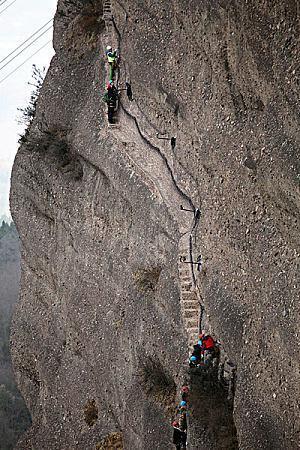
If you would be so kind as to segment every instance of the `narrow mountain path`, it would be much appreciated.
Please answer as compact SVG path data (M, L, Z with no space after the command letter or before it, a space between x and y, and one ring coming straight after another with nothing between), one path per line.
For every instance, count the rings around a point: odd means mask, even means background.
M120 143L127 164L133 165L133 173L139 177L148 188L154 200L165 203L170 214L177 223L181 236L178 245L178 265L181 312L187 336L189 349L196 342L199 334L200 298L193 274L193 267L183 261L193 257L190 242L190 235L193 227L195 206L189 196L175 178L174 171L174 162L168 158L159 147L160 141L156 138L155 131L149 124L136 103L124 100L120 105L115 126L110 125L102 132L109 135L111 140L120 148ZM120 37L114 22L112 4L111 0L105 0L104 4L105 36L104 44L119 48L120 44ZM187 173L181 173L182 184L188 184L196 192L195 183Z
M133 174L138 177L148 188L154 201L165 204L171 216L177 224L180 235L178 246L178 267L181 314L187 337L187 353L192 351L193 346L198 340L199 332L206 327L204 306L201 300L201 296L195 273L195 266L190 263L196 261L198 255L194 255L194 236L196 232L201 214L192 201L191 197L197 198L197 187L194 180L177 162L171 152L167 153L161 147L161 141L157 137L157 130L150 122L139 106L136 101L130 101L123 95L117 113L116 125L104 127L101 131L100 140L110 138L113 147L120 149L126 163L132 167ZM111 2L106 0L104 4L104 14L106 26L106 44L120 49L121 39L114 21ZM233 369L229 376L226 370L233 367L224 351L221 349L221 362L219 370L219 379L229 383L229 398L232 393L232 375ZM122 69L126 64L122 58L118 83L126 85ZM197 413L189 423L196 426L198 422ZM188 361L184 373L190 379ZM218 376L214 376L215 382ZM127 77L129 72L126 68Z

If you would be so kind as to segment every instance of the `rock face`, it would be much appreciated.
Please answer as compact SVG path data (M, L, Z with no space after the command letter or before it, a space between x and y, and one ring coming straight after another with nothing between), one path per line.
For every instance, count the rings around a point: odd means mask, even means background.
M20 387L32 413L33 425L18 446L22 449L99 449L118 436L116 448L135 449L172 448L172 435L169 424L179 386L186 376L189 340L198 333L199 317L187 318L187 302L194 302L189 309L201 315L201 325L221 341L224 350L237 367L233 414L240 449L297 449L299 444L299 249L299 187L300 171L298 159L299 85L298 2L177 0L171 1L112 1L113 27L108 27L101 1L58 2L54 40L56 52L45 81L37 107L36 118L16 158L12 178L11 205L22 243L22 290L12 334L14 364ZM234 427L230 421L231 408L211 391L193 390L190 442L193 449L236 448ZM106 75L103 49L110 41L120 49L119 88L130 80L135 101L130 102L122 91L116 125L109 129L102 97ZM195 260L201 255L201 272L188 266L193 300L183 298L183 272L178 264L180 256ZM176 148L158 137L176 137ZM201 424L201 394L207 415ZM196 227L193 212L198 207L202 211ZM229 422L217 423L226 414Z

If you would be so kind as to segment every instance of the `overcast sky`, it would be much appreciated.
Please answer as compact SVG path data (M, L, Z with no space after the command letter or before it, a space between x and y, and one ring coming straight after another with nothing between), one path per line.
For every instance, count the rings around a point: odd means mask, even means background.
M3 69L1 68L10 58L0 64L0 158L0 218L3 213L8 213L8 200L11 168L18 146L17 142L23 126L18 125L16 119L20 115L16 108L26 106L32 89L28 84L31 78L33 63L39 67L48 66L54 53L51 42L49 44L6 80L1 82L3 78L15 69L47 42L52 39L52 28L47 33ZM0 4L4 1L4 3L0 8L0 61L54 16L57 0L15 0L0 0ZM1 13L7 5L7 10Z

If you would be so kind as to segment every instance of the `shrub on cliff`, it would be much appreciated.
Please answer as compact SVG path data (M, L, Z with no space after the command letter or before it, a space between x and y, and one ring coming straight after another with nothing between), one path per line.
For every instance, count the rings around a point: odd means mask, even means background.
M37 102L40 92L44 80L45 74L45 66L41 70L35 65L33 65L32 78L32 82L27 83L34 87L29 100L29 104L24 108L17 108L21 113L21 118L17 121L21 124L25 125L25 129L24 133L20 137L19 142L20 144L25 143L27 139L30 126L35 118L36 112L36 108Z

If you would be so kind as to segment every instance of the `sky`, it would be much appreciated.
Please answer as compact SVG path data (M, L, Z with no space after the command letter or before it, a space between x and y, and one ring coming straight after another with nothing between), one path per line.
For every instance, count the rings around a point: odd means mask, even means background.
M16 109L27 107L32 87L27 84L31 81L32 67L33 63L41 68L48 65L54 53L52 46L52 29L48 31L26 50L5 67L1 68L5 64L45 30L47 26L9 58L0 64L0 189L0 217L4 214L9 215L9 199L10 177L13 161L18 148L18 139L25 126L17 124L17 120L20 114ZM56 9L57 0L0 0L0 36L0 61L40 28L53 17ZM49 41L51 42L7 79L5 81L1 81L5 77ZM6 6L9 6L7 10L3 11Z

